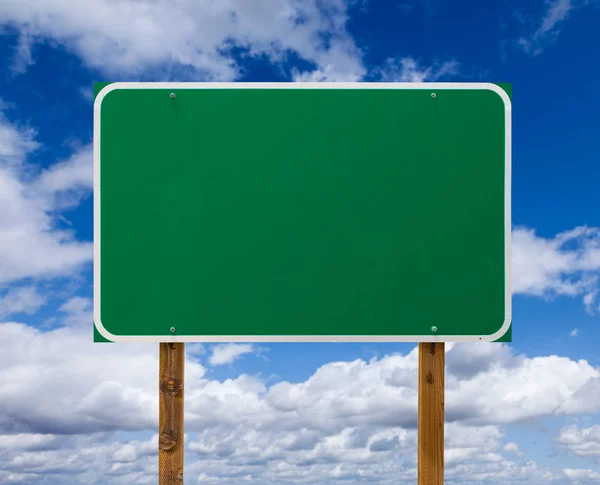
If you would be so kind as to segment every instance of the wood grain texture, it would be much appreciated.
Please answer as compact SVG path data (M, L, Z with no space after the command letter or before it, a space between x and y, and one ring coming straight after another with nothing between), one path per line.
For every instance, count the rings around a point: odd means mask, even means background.
M418 431L418 485L443 485L444 479L444 389L445 367L445 343L419 343L419 354Z
M185 350L184 343L160 343L159 386L159 458L158 462L159 485L182 485L183 479L184 445L183 441L184 433L184 372Z

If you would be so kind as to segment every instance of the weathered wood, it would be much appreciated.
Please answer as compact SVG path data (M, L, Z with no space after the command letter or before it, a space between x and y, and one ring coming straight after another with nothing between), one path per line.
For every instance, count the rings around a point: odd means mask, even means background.
M444 479L444 389L445 367L445 343L419 343L418 414L418 485L443 485Z
M184 434L184 366L185 352L184 343L160 343L159 386L159 461L158 465L159 485L179 485L183 484Z

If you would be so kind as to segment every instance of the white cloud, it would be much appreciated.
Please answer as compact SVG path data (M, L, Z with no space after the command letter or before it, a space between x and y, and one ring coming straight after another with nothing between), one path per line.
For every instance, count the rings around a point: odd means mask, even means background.
M591 0L545 0L546 9L536 29L531 33L525 36L520 37L516 42L526 53L533 55L539 55L549 45L556 41L563 27L565 22L571 15L575 11L589 4Z
M448 61L427 67L422 66L414 59L409 57L405 57L400 59L388 59L380 69L377 69L375 73L379 75L381 81L386 82L421 82L428 81L433 82L445 76L458 74L459 70L459 63L456 61Z
M200 343L195 342L193 343L186 343L185 348L187 354L194 355L201 355L206 353L206 350L204 345Z
M0 435L0 452L4 460L0 468L0 483L19 483L51 485L62 483L66 480L70 483L99 485L107 483L126 484L146 484L156 480L156 451L158 444L156 435L147 440L127 441L109 441L110 435L100 434L86 436L36 435ZM11 446L2 447L3 442Z
M579 334L579 329L576 328L574 329L570 332L570 336L573 337L577 337Z
M54 164L42 171L32 185L31 190L41 197L47 196L49 205L55 210L61 210L71 208L78 205L82 197L89 194L93 178L92 145L87 145L78 149L67 159Z
M4 293L0 298L0 318L4 318L17 313L23 313L31 315L35 313L40 308L45 304L46 298L40 295L37 291L35 287L14 287Z
M417 382L417 353L391 355L369 361L335 362L324 365L304 382L268 384L245 374L222 382L206 378L204 366L190 357L186 363L186 428L195 436L189 442L186 475L191 480L271 483L375 482L385 484L415 482ZM0 380L0 484L17 482L55 485L67 479L73 484L152 483L156 476L156 435L147 440L112 442L115 431L156 431L158 346L154 344L93 344L91 334L91 301L74 296L61 307L63 327L45 333L20 323L0 323L3 371ZM87 63L113 76L135 78L149 69L193 67L196 78L231 80L240 70L225 49L233 42L277 62L293 50L316 67L292 72L295 81L356 80L365 74L361 53L345 30L347 3L332 0L325 11L319 1L270 0L261 4L228 0L210 3L185 0L177 2L90 0L60 0L53 2L0 2L0 21L16 25L21 36L14 67L16 74L32 63L31 46L47 38L63 44ZM530 358L516 355L504 344L447 345L447 484L521 480L539 483L567 478L581 482L599 480L596 471L567 468L559 478L532 462L513 462L509 456L521 453L516 443L506 442L502 426L528 418L600 412L600 373L586 362L553 356ZM91 259L91 245L57 227L56 212L76 206L91 188L91 147L77 150L71 157L39 173L26 163L28 155L38 148L33 130L0 119L0 285L16 280L69 274ZM542 296L563 295L581 296L591 311L596 304L599 230L582 227L547 240L526 229L515 230L515 292ZM458 72L454 61L425 68L409 57L387 63L379 72L383 80L422 81ZM6 291L0 304L5 314L34 311L45 299L31 286ZM559 442L577 456L595 449L595 432L577 428L560 434ZM220 366L259 349L251 344L213 346L208 363ZM542 29L550 32L564 18L558 9ZM201 354L205 348L188 346L188 354Z
M590 469L576 469L566 468L562 470L566 476L571 480L579 484L588 483L592 483L596 484L600 479L600 473L594 471Z
M600 309L600 305L596 304L598 296L598 289L597 287L593 289L589 289L583 297L583 302L587 312L593 314Z
M523 452L521 451L519 446L515 443L511 442L507 442L504 447L504 451L514 454L518 456L523 456Z
M34 62L31 51L34 40L28 32L22 32L15 48L15 54L13 58L13 62L10 68L13 75L23 74L27 69L30 66L34 64Z
M141 344L93 344L88 325L70 326L43 333L21 324L9 323L0 326L1 337L8 350L4 358L5 372L0 385L0 415L10 407L11 426L25 432L41 432L36 426L59 427L59 423L69 422L69 428L108 430L121 426L131 426L135 429L153 429L155 403L129 421L123 417L139 410L152 401L156 391L155 372L158 364L156 346ZM277 426L287 429L305 429L338 432L347 427L378 426L414 427L416 420L417 372L416 350L405 356L393 355L369 361L336 362L322 366L308 380L299 383L279 382L269 386L255 377L243 376L220 383L204 378L204 369L197 361L188 361L186 372L186 419L190 430L200 430L207 426L235 426L251 422L256 430L262 430ZM448 352L448 361L455 363L447 371L447 421L480 426L514 422L532 417L600 411L600 373L584 361L577 362L557 356L529 358L509 354L497 359L494 347L508 347L501 344L455 344ZM492 363L477 373L464 371L468 364L477 361L472 354L480 355L479 346L487 346ZM74 300L67 306L73 310L87 308ZM58 382L69 382L70 393L63 393ZM37 394L43 395L47 406L38 408ZM107 409L103 401L109 397L115 403Z
M593 460L600 465L600 425L597 425L585 428L581 428L576 425L570 425L560 430L559 435L556 440L561 449L566 450L570 455Z
M63 319L63 323L68 326L79 325L85 325L90 326L93 321L92 311L93 312L92 302L90 299L81 297L73 297L62 305L58 310L66 314Z
M349 483L375 482L384 484L401 483L416 483L416 431L397 428L378 429L372 428L348 428L324 435L303 431L299 433L275 428L259 432L247 425L238 427L234 430L216 429L199 432L189 446L189 456L199 460L188 466L187 474L200 474L206 480L237 482L241 477L251 476L251 483L336 483L339 479ZM548 473L530 462L523 465L512 462L501 454L502 433L493 427L466 428L459 425L451 424L446 427L445 483L475 483L479 476L487 474L489 478L507 481L520 478L541 479Z
M525 294L548 298L560 295L581 296L587 311L593 314L597 309L598 279L600 275L600 228L582 226L559 234L552 238L539 237L532 229L519 227L514 229L512 235L512 267L513 271L512 285L514 294Z
M218 344L213 346L211 355L209 358L209 363L213 366L228 364L232 363L244 354L261 352L260 348L253 344L240 344L229 343L225 344Z
M158 401L156 383L158 368L158 346L145 344L131 345L93 344L89 321L87 325L77 325L59 328L50 332L43 332L18 323L0 324L0 341L11 349L4 357L4 367L13 374L9 377L0 379L0 430L10 433L33 433L72 434L121 429L155 429L157 417L157 405ZM198 364L190 363L185 370L193 384L196 372L204 373Z
M317 1L269 0L261 3L224 0L216 3L187 0L176 2L159 2L148 0L87 0L84 4L76 0L62 0L53 2L1 2L0 7L0 23L8 23L18 27L23 39L50 39L61 43L84 60L88 66L98 68L114 76L137 76L146 71L169 65L166 71L161 69L161 78L172 69L193 68L195 80L201 77L222 81L235 79L241 70L227 50L233 45L244 47L252 57L265 55L273 62L282 62L289 52L294 52L303 59L314 64L317 71L324 72L330 77L349 79L360 77L364 72L361 53L345 29L348 3L341 0L332 0L325 4ZM19 52L23 60L21 65L27 65L30 53L25 42Z
M30 153L39 148L39 143L35 141L36 132L30 127L13 125L5 118L4 114L0 111L0 167L7 169L12 169L21 164L22 160ZM7 108L3 101L0 98L0 110Z
M44 434L33 434L17 433L19 434L5 435L0 435L0 449L8 449L33 450L46 448L56 443L56 437Z
M250 3L237 0L223 0L217 3L197 2L190 0L169 3L146 0L88 0L84 5L76 0L64 0L57 2L4 2L0 7L0 23L10 23L19 29L21 40L14 59L15 73L22 72L33 63L31 48L35 43L48 39L61 43L82 59L87 65L104 71L116 80L124 78L131 79L150 73L161 79L189 77L193 80L233 81L244 71L229 51L232 46L241 47L250 56L265 56L274 64L284 64L292 52L311 65L300 70L294 66L290 71L292 79L299 82L342 81L358 81L367 74L362 53L346 29L349 7L355 3L342 0L318 1L272 0ZM457 73L457 65L454 61L423 68L409 56L396 61L390 59L383 69L377 71L384 77L404 81L434 80L444 75Z
M301 443L293 433L277 431L257 433L248 426L231 431L214 429L197 434L195 439L188 442L185 466L185 478L187 482L206 481L273 485L277 483L336 483L340 480L350 483L362 483L366 481L386 484L415 482L416 435L415 431L389 430L369 433L365 442L356 441L356 430L348 430L325 437L316 442ZM0 483L12 483L5 478L10 474L14 477L27 477L27 483L56 484L68 477L69 483L98 485L106 483L127 484L155 483L157 471L156 462L157 435L145 440L109 442L110 434L66 437L55 435L45 436L43 440L35 435L20 435L19 439L5 441L14 447L0 448L3 460L0 470ZM494 451L498 449L500 437L497 432L484 428L459 429L452 425L448 433L450 437L472 434L481 450L457 461L453 459L446 464L446 484L473 483L473 478L486 473L493 478L499 477L501 483L520 478L541 479L548 474L531 463L519 464L503 457ZM452 456L454 448L450 445L446 447L446 456Z
M521 365L524 357L515 357L512 353L511 348L507 346L500 346L495 343L481 343L477 345L470 346L467 353L462 351L464 344L447 344L446 349L446 367L451 375L461 378L465 377L470 378L482 373L499 367L504 368L513 368Z
M374 480L383 484L414 481L415 467L417 400L417 349L406 355L395 354L368 361L333 362L319 367L306 381L269 384L255 377L244 375L222 381L208 379L202 364L189 357L186 363L186 431L191 434L185 473L192 482L200 475L235 481L249 474L255 483L325 482L344 478L351 482ZM68 467L72 483L143 483L156 477L155 457L147 461L143 453L154 454L155 443L110 443L113 431L122 430L156 432L158 396L157 392L158 346L151 344L93 344L89 324L71 324L45 333L18 323L0 324L0 339L3 343L3 372L0 381L0 464L0 484L7 474L30 474L29 482L43 483L41 476L54 469L60 476ZM516 449L506 440L503 425L530 418L598 412L600 408L600 372L587 363L554 356L530 358L514 355L504 344L457 344L448 346L446 414L448 483L526 479L543 482L549 472L534 463L511 461ZM86 299L74 298L61 307L69 316L85 314L90 309Z
M39 147L33 130L10 123L0 112L0 208L0 269L0 286L28 277L38 278L51 277L70 274L92 258L91 243L77 241L73 232L62 229L57 223L57 210L71 207L90 191L92 184L92 163L89 147L83 148L67 160L49 168L38 175L35 167L27 163L27 156Z

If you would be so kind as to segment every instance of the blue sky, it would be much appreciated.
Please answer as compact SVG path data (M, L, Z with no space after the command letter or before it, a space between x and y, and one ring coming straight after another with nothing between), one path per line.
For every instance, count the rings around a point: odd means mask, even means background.
M0 334L6 371L0 379L0 484L117 483L152 483L156 475L157 347L146 344L93 345L91 312L92 170L92 81L480 81L513 83L513 343L447 346L447 483L597 483L600 479L600 359L596 342L600 341L598 278L600 274L600 151L598 147L598 58L600 5L597 0L531 0L491 2L429 0L392 2L356 1L158 2L148 0L31 2L0 2ZM415 344L366 344L189 345L186 372L186 482L270 483L414 482L416 450L416 361Z

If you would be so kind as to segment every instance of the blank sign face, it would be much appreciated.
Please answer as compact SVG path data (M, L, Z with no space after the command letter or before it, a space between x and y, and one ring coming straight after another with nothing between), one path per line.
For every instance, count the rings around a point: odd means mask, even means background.
M112 341L422 341L497 340L510 328L510 98L500 86L489 84L190 84L114 83L102 88L95 101L95 325L100 335Z

